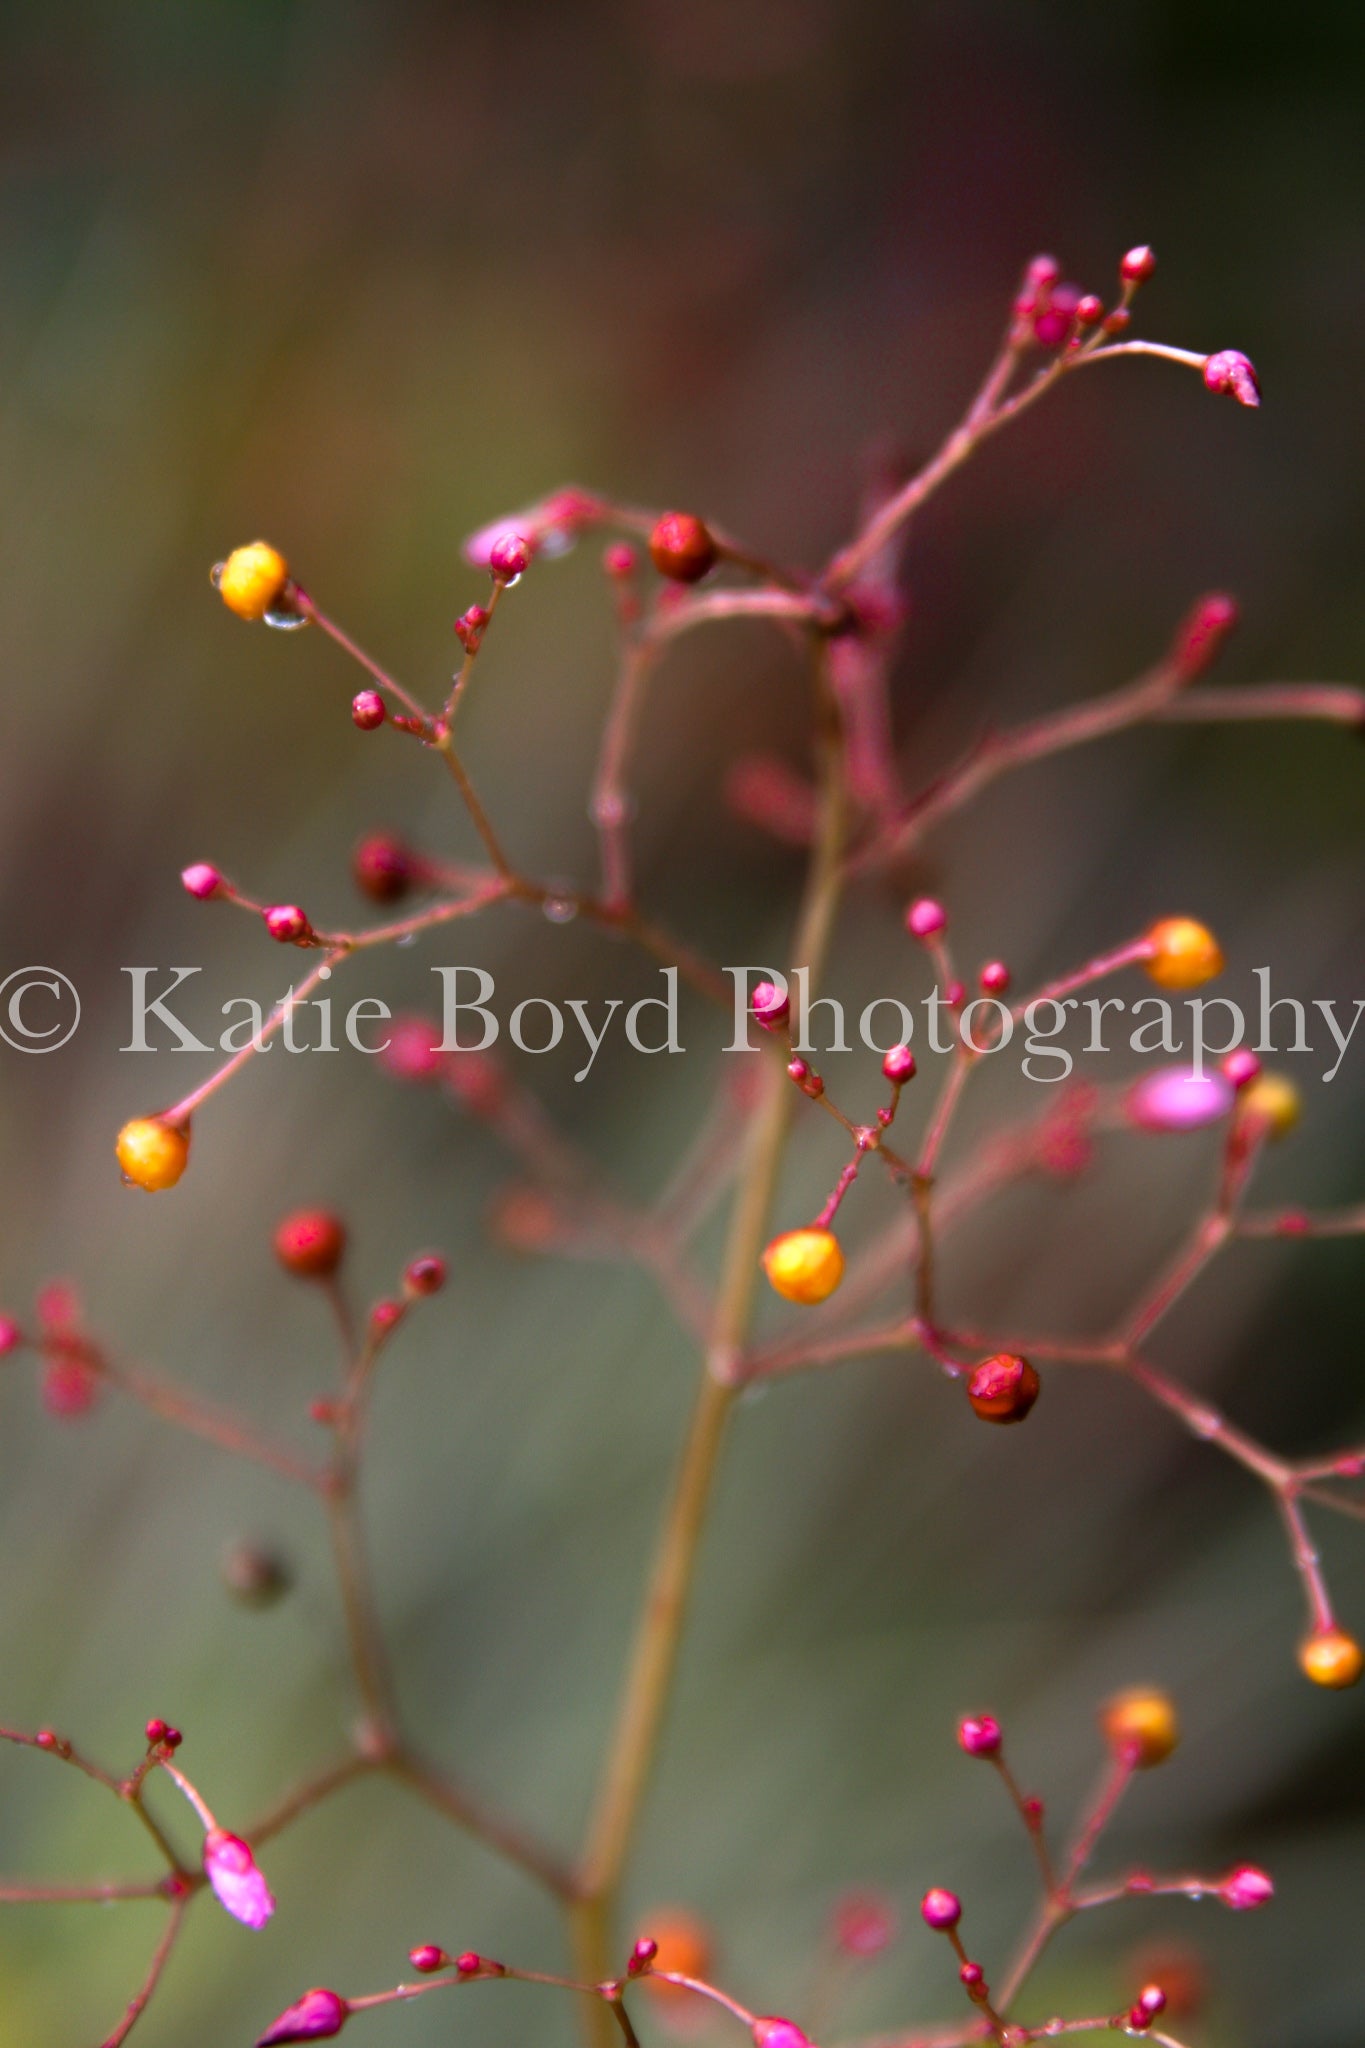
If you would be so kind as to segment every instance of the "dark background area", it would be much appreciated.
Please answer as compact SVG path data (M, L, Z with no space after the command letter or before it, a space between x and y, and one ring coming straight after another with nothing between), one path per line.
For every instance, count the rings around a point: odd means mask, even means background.
M813 565L849 530L869 449L927 454L975 386L1023 259L1043 247L1101 291L1129 243L1158 248L1142 331L1255 357L1267 402L1251 416L1156 362L1089 371L980 457L917 526L906 569L914 612L896 682L897 737L915 779L991 717L1062 703L1136 674L1200 590L1238 591L1245 621L1224 671L1237 680L1365 675L1359 554L1365 469L1362 14L1344 7L673 4L448 7L319 3L6 8L0 174L0 861L4 966L51 962L83 991L82 1032L50 1061L0 1051L1 1298L21 1315L43 1277L77 1279L93 1323L128 1352L309 1442L303 1408L332 1370L324 1315L273 1269L268 1231L285 1205L327 1200L349 1216L366 1298L427 1244L449 1253L455 1278L385 1367L369 1493L381 1592L414 1725L431 1745L566 1844L580 1826L695 1360L643 1281L492 1246L485 1212L510 1168L486 1132L390 1085L359 1056L262 1061L202 1115L184 1187L152 1204L120 1189L110 1147L121 1119L190 1086L207 1060L125 1054L124 962L202 964L199 1017L233 994L279 995L288 965L250 920L184 898L176 872L200 858L330 924L357 917L347 851L375 823L466 853L469 832L417 749L351 727L352 672L318 636L247 631L212 599L208 565L258 531L280 544L321 603L432 698L455 660L450 620L480 593L461 536L565 480L704 511L776 554ZM990 1705L1006 1720L1023 1775L1067 1811L1099 1763L1092 1704L1118 1684L1152 1677L1179 1695L1186 1745L1133 1795L1108 1856L1216 1870L1245 1855L1273 1869L1281 1896L1257 1922L1170 1902L1078 1927L1057 1949L1030 2012L1105 2010L1132 1989L1133 1950L1155 1934L1198 1945L1213 1983L1207 2012L1175 2028L1211 2048L1348 2048L1365 2002L1357 1927L1365 1818L1360 1701L1312 1692L1293 1665L1300 1602L1269 1500L1120 1385L1058 1373L1026 1434L985 1432L922 1364L891 1359L776 1389L737 1420L630 1908L685 1900L721 1929L721 1978L760 2009L800 2011L826 1912L848 1883L963 1891L978 1952L994 1967L1028 1901L1027 1854L989 1782L956 1755L953 1715ZM63 1428L16 1363L0 1387L0 1720L53 1725L120 1759L153 1712L187 1729L186 1761L230 1822L337 1747L348 1711L323 1540L306 1501L113 1403ZM1003 953L1029 986L1172 909L1207 917L1226 945L1232 995L1267 961L1284 992L1348 1000L1360 992L1362 746L1319 727L1144 734L1015 779L937 839L906 883L945 889L968 962ZM319 1814L272 1850L280 1914L259 1938L202 1909L138 2039L235 2048L309 1982L378 1989L427 1938L556 1967L559 1930L526 1886L379 1786ZM658 678L637 778L644 895L672 924L736 963L780 944L797 864L726 813L723 767L755 744L805 758L805 685L781 640L748 626L684 644ZM585 794L612 668L609 616L593 543L529 575L500 618L466 714L469 760L518 857L538 873L591 874ZM1359 1244L1237 1247L1162 1331L1156 1354L1280 1448L1360 1437ZM1084 1191L1002 1203L947 1261L953 1306L1003 1327L1094 1326L1204 1198L1209 1144L1122 1140ZM525 1079L625 1188L660 1187L724 1064L710 1020L685 1005L686 1059L525 1060ZM139 1977L154 1915L23 1906L0 1919L0 2048L96 2039ZM648 974L589 930L514 915L367 965L351 993L420 1000L434 959L478 960L516 997L647 993ZM0 1869L37 1880L139 1874L137 1830L73 1775L20 1751L0 1757ZM1267 1163L1266 1198L1323 1203L1360 1197L1365 1053L1356 1043L1329 1089L1302 1059L1303 1125ZM354 2022L367 2042L571 2040L572 2012L511 1989ZM941 1949L910 1927L831 2032L956 2015ZM852 1001L919 988L889 889L853 899L830 981ZM270 1615L243 1615L218 1583L221 1548L246 1533L287 1547L299 1587ZM814 1122L803 1126L779 1209L796 1221L839 1160ZM1365 1629L1359 1529L1322 1528L1344 1621ZM867 1056L826 1067L842 1094L876 1086ZM855 1242L891 1201L870 1184L848 1211ZM993 1077L982 1101L1031 1103L1018 1074Z

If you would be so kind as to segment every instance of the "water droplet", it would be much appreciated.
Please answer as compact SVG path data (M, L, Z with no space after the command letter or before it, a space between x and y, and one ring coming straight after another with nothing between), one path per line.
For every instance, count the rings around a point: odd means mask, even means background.
M577 533L570 527L549 527L541 531L537 538L537 553L547 559L559 559L572 551L577 541Z
M270 609L264 615L264 623L274 629L287 632L297 630L306 626L309 622L306 614L289 606L283 606Z
M332 971L330 967L324 966L318 970L318 979L325 981L331 978Z
M743 1387L738 1397L741 1405L752 1406L765 1399L771 1390L764 1380L759 1379L751 1381Z
M571 923L578 913L578 905L571 896L550 894L546 897L542 905L543 913L547 920L554 924L563 925Z
M211 566L209 581L215 590L220 590L223 575L225 570L226 564L220 561Z
M416 932L407 932L398 937L396 944L400 947L409 948L415 945L417 936Z

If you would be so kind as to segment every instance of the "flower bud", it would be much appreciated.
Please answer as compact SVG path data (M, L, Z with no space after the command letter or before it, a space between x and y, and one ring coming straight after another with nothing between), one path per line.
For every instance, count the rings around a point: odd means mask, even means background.
M752 2037L756 2048L810 2048L809 2040L803 2030L793 2022L779 2017L767 2016L754 2019L752 2027Z
M285 1270L297 1278L328 1279L337 1270L346 1249L347 1234L344 1222L330 1211L309 1209L295 1212L283 1219L276 1228L273 1241L276 1257Z
M149 1192L162 1191L174 1186L182 1176L188 1162L189 1131L157 1117L143 1117L130 1120L120 1130L116 1145L116 1155L126 1180Z
M488 566L494 577L504 583L513 583L524 574L531 561L531 549L528 543L520 534L509 531L500 535L490 546L488 554Z
M750 995L750 1007L757 1023L763 1028L770 1031L776 1031L789 1015L789 998L770 981L764 980L755 985Z
M1224 958L1217 941L1205 926L1188 917L1172 917L1158 921L1146 935L1151 951L1145 963L1148 974L1158 985L1171 990L1183 990L1196 987L1223 972Z
M670 2010L688 2000L688 1994L679 1987L662 1981L657 1971L697 1979L704 1979L712 1967L714 1948L711 1930L706 1923L686 1909L673 1908L651 1913L646 1921L650 1931L648 1938L655 1946L652 1971L640 1979L642 1989L664 2010Z
M1000 1724L990 1715L963 1717L958 1726L958 1741L964 1752L973 1757L994 1758L1001 1752L1003 1738Z
M18 1349L24 1341L22 1329L10 1316L0 1315L0 1357L6 1356Z
M411 1261L407 1267L404 1276L405 1289L413 1296L430 1296L440 1291L446 1283L447 1271L445 1261L437 1255L422 1255Z
M287 2009L257 2041L256 2048L284 2048L284 2045L334 2037L340 2033L350 2009L346 2001L329 1989L315 1987Z
M269 935L279 943L304 944L313 938L313 931L309 920L303 910L297 905L279 905L266 908L262 913Z
M929 938L945 930L948 922L946 910L938 901L930 898L920 898L910 904L905 917L906 930L913 936L922 940Z
M1252 363L1241 351L1225 350L1212 354L1205 363L1203 372L1206 388L1217 395L1230 395L1245 407L1257 408L1261 402L1259 379Z
M1101 1731L1115 1756L1127 1761L1135 1768L1152 1768L1167 1759L1177 1746L1181 1734L1174 1704L1168 1695L1154 1688L1134 1688L1117 1695L1105 1704L1100 1713Z
M182 885L189 894L199 900L210 900L223 890L223 877L216 868L206 863L194 863L181 872Z
M280 553L265 542L257 541L234 550L213 574L220 597L231 610L244 620L259 621L276 605L283 594L289 577L288 564Z
M1119 273L1122 280L1128 283L1137 284L1145 281L1153 274L1156 267L1156 256L1148 245L1139 245L1127 251L1120 262Z
M1143 1130L1165 1133L1192 1131L1217 1121L1229 1113L1234 1101L1234 1089L1224 1074L1172 1067L1162 1069L1138 1080L1127 1093L1125 1107L1129 1120Z
M1223 645L1238 623L1239 609L1235 599L1225 593L1212 593L1200 599L1179 629L1172 650L1171 659L1182 682L1189 682L1203 673L1212 665Z
M998 996L1004 994L1010 986L1011 976L1008 966L1002 961L989 961L981 968L979 979L981 988L985 994Z
M603 554L603 568L606 574L615 580L622 581L633 576L638 565L636 552L628 543L618 541L607 544Z
M245 1925L254 1929L264 1926L274 1913L275 1902L248 1844L240 1838L216 1827L207 1832L203 1852L203 1866L211 1888L226 1911ZM276 2037L309 2039L310 2035Z
M847 1957L865 1960L881 1953L893 1940L896 1929L896 1913L891 1901L877 1893L855 1892L846 1896L836 1904L832 1918L831 1932L836 1949Z
M921 1913L926 1924L933 1930L945 1932L955 1927L961 1918L962 1906L958 1897L946 1889L934 1887L925 1894L921 1904Z
M384 699L377 690L365 689L357 693L352 700L351 713L353 722L360 730L375 730L384 723L387 715Z
M909 1047L905 1045L898 1045L888 1050L882 1061L882 1071L885 1078L895 1086L902 1086L916 1074L916 1061Z
M395 1079L415 1083L433 1083L443 1077L450 1057L441 1051L442 1025L437 1019L409 1014L393 1020L386 1047L378 1055L379 1064Z
M362 839L355 848L352 857L352 875L357 887L374 901L382 903L397 901L407 894L415 878L415 865L408 849L394 836L384 833L373 833Z
M1022 1422L1036 1402L1040 1388L1039 1378L1034 1368L1023 1357L1001 1352L978 1365L967 1380L967 1394L972 1409L983 1420L998 1424Z
M431 1974L451 1966L452 1959L440 1946L432 1944L424 1944L413 1948L409 1953L409 1962L412 1968L422 1974Z
M1365 1657L1358 1642L1346 1631L1335 1627L1317 1631L1300 1645L1299 1661L1304 1674L1316 1685L1333 1690L1350 1688L1357 1683L1365 1666Z
M476 604L470 606L455 622L454 631L466 653L477 653L491 615L485 607Z
M1230 1052L1221 1063L1222 1074L1232 1088L1241 1091L1260 1078L1263 1066L1257 1055L1249 1048L1239 1047Z
M763 1263L770 1285L787 1300L813 1306L824 1300L836 1290L843 1278L844 1264L842 1250L832 1232L817 1226L788 1231L772 1240L763 1254Z
M1274 1895L1274 1884L1269 1875L1258 1867L1248 1864L1236 1866L1219 1888L1223 1902L1232 1909L1241 1911L1254 1910L1270 1902Z
M693 515L681 512L668 512L659 519L650 535L649 548L652 560L660 574L677 582L689 584L699 581L713 568L719 556L714 539L702 521Z

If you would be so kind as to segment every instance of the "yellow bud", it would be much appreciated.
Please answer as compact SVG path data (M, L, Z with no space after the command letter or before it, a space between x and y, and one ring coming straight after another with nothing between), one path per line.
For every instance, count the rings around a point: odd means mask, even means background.
M839 1243L832 1233L822 1228L808 1227L787 1232L774 1239L763 1254L763 1262L769 1282L777 1293L790 1300L809 1305L820 1303L835 1291L843 1278L844 1260Z
M116 1150L119 1163L127 1179L148 1192L162 1191L176 1185L188 1163L189 1139L187 1132L155 1116L132 1119L123 1126L118 1136Z
M1146 963L1149 976L1162 987L1174 990L1193 988L1222 972L1225 959L1216 939L1205 926L1190 918L1174 917L1158 921L1146 936L1153 951Z
M276 605L283 593L289 577L288 565L284 557L266 542L257 541L235 549L215 572L216 586L225 604L240 617L249 621L258 621Z
M1180 1728L1174 1704L1168 1695L1154 1688L1135 1688L1113 1697L1101 1708L1100 1723L1105 1739L1117 1756L1127 1756L1137 1768L1150 1768L1162 1762L1173 1752L1179 1740Z
M1306 1676L1315 1684L1328 1689L1346 1689L1356 1684L1365 1668L1365 1656L1358 1642L1348 1633L1333 1627L1311 1635L1299 1647L1299 1663Z
M1299 1121L1302 1105L1298 1089L1287 1077L1277 1074L1265 1073L1247 1087L1240 1098L1240 1111L1243 1116L1254 1119L1264 1127L1267 1134L1273 1141L1287 1136Z

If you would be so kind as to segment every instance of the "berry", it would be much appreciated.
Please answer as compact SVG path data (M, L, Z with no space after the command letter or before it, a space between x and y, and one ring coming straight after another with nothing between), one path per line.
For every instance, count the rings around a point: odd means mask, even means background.
M1240 1098L1242 1114L1260 1125L1271 1140L1285 1138L1297 1125L1302 1111L1302 1102L1298 1089L1287 1077L1272 1073L1263 1073L1246 1087Z
M495 578L504 583L515 582L528 568L531 558L531 547L520 534L508 531L499 536L491 545L488 556L488 566Z
M1359 1643L1346 1631L1334 1627L1317 1631L1302 1643L1299 1650L1299 1663L1305 1675L1316 1685L1333 1690L1350 1688L1357 1683L1365 1666L1365 1656Z
M1234 1910L1254 1910L1270 1902L1274 1895L1274 1883L1267 1873L1255 1866L1245 1864L1236 1867L1222 1883L1220 1893L1224 1903Z
M771 1031L778 1029L789 1015L789 999L774 983L764 980L755 985L750 998L750 1007L756 1020L762 1028Z
M283 2048L283 2045L332 2038L339 2034L349 2014L350 2008L345 2000L329 1989L318 1987L307 1992L284 2012L257 2040L256 2048Z
M830 1231L816 1226L788 1231L772 1240L763 1254L763 1263L769 1282L777 1293L794 1302L813 1305L823 1301L837 1289L843 1277L844 1259L838 1241Z
M916 1061L909 1047L905 1045L898 1045L887 1051L882 1062L882 1071L885 1078L894 1085L902 1086L916 1074Z
M1046 348L1058 348L1066 341L1072 330L1078 305L1082 295L1075 285L1064 282L1053 289L1046 304L1035 313L1033 321L1034 336L1039 345Z
M195 863L183 870L181 876L182 885L189 894L200 900L209 900L221 892L224 885L223 878L217 869L207 863Z
M415 864L407 848L394 836L374 832L358 842L352 856L352 874L357 887L374 901L384 903L399 900L408 892L415 878Z
M425 1944L413 1948L409 1953L409 1961L412 1968L422 1974L430 1974L451 1966L451 1959L445 1951L437 1945Z
M923 940L942 932L946 927L948 922L946 910L939 902L930 898L919 898L910 905L905 916L906 929L913 936Z
M360 730L375 730L384 723L387 715L385 703L379 692L372 689L366 689L357 693L352 701L351 712L353 722Z
M1041 1382L1034 1368L1023 1357L1002 1352L982 1362L972 1373L967 1382L967 1394L972 1409L983 1420L1002 1425L1023 1421L1037 1400Z
M1211 354L1204 364L1204 381L1208 390L1218 395L1230 395L1245 407L1256 408L1261 404L1260 384L1254 366L1241 351L1225 350Z
M370 1328L374 1335L381 1338L387 1336L404 1317L404 1305L391 1299L381 1299L372 1306L369 1317Z
M959 1979L970 1995L976 1992L984 1983L984 1970L979 1963L969 1961L962 1964L959 1971Z
M993 1758L1000 1753L1003 1737L1000 1725L992 1716L966 1717L958 1724L958 1741L963 1750L972 1757Z
M117 1159L126 1179L149 1193L172 1188L184 1174L189 1154L189 1131L158 1117L143 1117L130 1120L120 1130L116 1145Z
M394 1019L386 1047L378 1056L380 1064L394 1079L415 1083L435 1083L446 1070L449 1056L441 1051L442 1027L437 1020L413 1015Z
M313 932L309 919L298 905L277 905L266 908L262 913L269 935L279 943L304 944L312 940Z
M654 565L661 575L679 583L690 584L701 580L714 566L718 558L716 543L704 523L693 515L681 512L667 512L659 519L650 535L649 548Z
M945 1932L955 1927L961 1918L962 1908L959 1898L950 1891L935 1886L925 1894L921 1904L921 1913L926 1924L932 1929Z
M1248 1048L1237 1048L1228 1054L1221 1063L1221 1070L1224 1077L1233 1088L1240 1091L1260 1078L1262 1071L1261 1062L1255 1053Z
M309 1209L292 1213L280 1222L274 1234L273 1244L277 1259L287 1272L296 1277L312 1279L328 1278L336 1272L346 1249L347 1235L344 1223L330 1211Z
M248 621L259 621L279 602L289 580L288 564L279 552L262 540L235 549L215 571L216 586L224 603L241 618Z
M1157 922L1146 935L1150 951L1145 964L1149 975L1161 987L1172 990L1195 988L1223 971L1224 957L1216 940L1205 926L1188 917L1170 917Z
M1101 1709L1100 1722L1102 1733L1114 1754L1130 1763L1135 1768L1153 1768L1170 1756L1178 1744L1180 1731L1175 1707L1168 1695L1154 1688L1133 1688L1114 1697Z
M1125 282L1136 284L1144 282L1153 274L1156 267L1156 256L1148 245L1139 245L1129 250L1120 261L1119 275Z
M424 1296L435 1294L444 1287L447 1276L445 1260L435 1255L424 1255L415 1259L408 1265L404 1277L405 1287L410 1294Z

